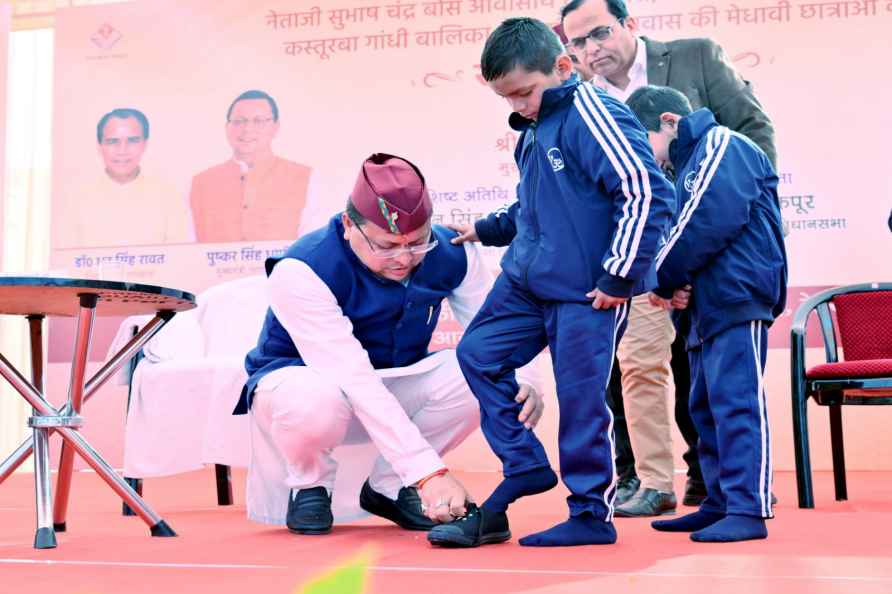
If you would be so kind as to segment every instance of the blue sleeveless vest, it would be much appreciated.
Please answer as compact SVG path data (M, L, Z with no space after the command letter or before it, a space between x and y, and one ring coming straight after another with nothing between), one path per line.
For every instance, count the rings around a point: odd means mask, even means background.
M467 270L465 248L449 243L456 233L440 226L433 226L433 237L439 240L439 245L428 254L412 274L407 285L379 277L366 268L356 256L343 236L344 229L339 215L335 215L328 225L305 236L292 245L281 258L271 258L266 261L266 273L270 274L278 262L285 258L293 258L305 262L331 290L344 314L352 322L354 334L368 354L374 369L409 366L429 355L428 346L437 323L442 301L464 280ZM284 367L305 365L297 348L273 312L269 308L256 347L246 355L245 366L249 377L233 414L246 414L251 404L253 393L260 379L271 371Z

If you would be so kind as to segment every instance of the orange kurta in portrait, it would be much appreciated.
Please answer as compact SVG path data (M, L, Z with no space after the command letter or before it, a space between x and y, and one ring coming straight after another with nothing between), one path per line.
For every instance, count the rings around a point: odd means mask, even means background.
M233 159L197 174L192 181L190 200L197 242L220 242L292 239L297 237L302 212L306 203L311 168L276 156L271 156L258 162L250 169Z

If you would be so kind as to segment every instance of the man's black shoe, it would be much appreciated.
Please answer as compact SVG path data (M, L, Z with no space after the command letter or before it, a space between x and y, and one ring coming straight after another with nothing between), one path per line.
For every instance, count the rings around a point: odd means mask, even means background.
M307 489L302 489L298 491L292 490L290 495L286 523L289 530L294 533L312 535L326 534L331 531L333 520L331 505L331 498L325 487L320 486Z
M469 502L466 515L451 522L435 526L428 534L428 539L431 544L444 547L456 547L467 548L504 542L511 538L507 516L505 512L491 512Z
M649 488L640 489L634 497L622 505L616 507L614 513L615 517L647 517L663 515L667 515L675 513L677 502L674 493L664 492Z
M619 506L630 500L636 493L639 489L640 485L640 479L636 476L632 475L632 476L620 478L617 485L616 496L614 502L614 506Z
M700 505L707 496L705 484L701 481L689 478L688 478L686 483L684 495L682 501L683 505L696 507Z
M401 487L396 502L370 488L369 480L365 480L360 493L360 507L370 513L387 519L407 530L427 531L438 525L421 512L421 500L417 490L413 487Z

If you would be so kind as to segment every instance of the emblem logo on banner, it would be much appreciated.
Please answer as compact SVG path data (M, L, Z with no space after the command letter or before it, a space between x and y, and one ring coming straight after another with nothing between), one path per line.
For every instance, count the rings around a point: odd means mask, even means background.
M93 44L97 47L104 50L110 49L121 39L123 35L108 23L104 23L99 28L90 38Z
M554 147L549 149L547 153L547 157L552 167L554 172L561 171L564 167L564 160L561 152L558 148Z

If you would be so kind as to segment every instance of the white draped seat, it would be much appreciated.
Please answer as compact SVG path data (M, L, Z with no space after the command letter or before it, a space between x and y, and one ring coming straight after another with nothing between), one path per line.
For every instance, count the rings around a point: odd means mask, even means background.
M177 315L143 349L143 355L130 378L130 396L125 434L124 475L132 480L171 475L199 469L211 464L218 465L218 491L221 478L220 467L247 467L249 458L249 423L247 415L232 416L245 380L244 357L255 346L268 306L265 276L253 276L223 283L212 287L197 296L198 307L194 310ZM147 317L132 317L123 322L112 347L112 351L127 341L136 329L147 321Z

